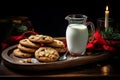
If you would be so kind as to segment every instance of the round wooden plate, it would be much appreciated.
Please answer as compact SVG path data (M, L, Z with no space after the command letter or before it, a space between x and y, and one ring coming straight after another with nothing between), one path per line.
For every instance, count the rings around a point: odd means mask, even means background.
M67 60L62 61L50 62L47 63L43 62L38 62L35 58L31 58L33 61L33 63L20 63L19 60L24 59L26 58L19 58L14 56L12 52L17 46L19 44L15 45L14 45L8 48L3 51L1 57L2 55L3 62L5 65L14 69L23 70L35 71L46 70L50 70L61 69L73 67L82 65L90 63L97 61L103 60L107 58L111 55L109 52L99 52L95 53L95 55L86 56L74 57L73 57L69 55L67 56Z
M106 59L107 58L111 55L111 53L103 51L101 52L96 52L91 55L87 56L88 55L84 56L74 57L69 55L68 53L67 58L67 60L62 61L50 62L44 63L46 62L40 62L35 59L36 58L31 58L32 62L30 63L20 63L20 60L24 60L29 58L19 58L14 56L13 53L13 49L14 51L15 47L16 49L18 44L17 44L15 45L14 45L10 47L9 47L3 51L1 56L3 60L3 62L5 65L14 69L21 70L37 71L46 70L50 70L61 69L74 67L90 63ZM58 40L64 41L65 39L65 37L57 37L54 39L60 39Z

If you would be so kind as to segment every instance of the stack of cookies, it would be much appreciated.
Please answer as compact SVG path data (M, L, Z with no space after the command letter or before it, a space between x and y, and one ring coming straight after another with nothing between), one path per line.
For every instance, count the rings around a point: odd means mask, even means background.
M35 57L38 61L43 62L51 62L56 61L60 58L60 54L63 53L67 52L66 51L66 48L63 42L59 40L53 38L53 37L45 35L32 35L30 36L26 39L24 39L20 40L18 45L17 49L14 50L13 53L15 56L24 58Z
M34 56L34 54L36 50L40 47L40 44L31 42L29 39L22 39L21 41L20 39L18 46L17 47L13 52L14 55L18 57L25 58L35 57Z

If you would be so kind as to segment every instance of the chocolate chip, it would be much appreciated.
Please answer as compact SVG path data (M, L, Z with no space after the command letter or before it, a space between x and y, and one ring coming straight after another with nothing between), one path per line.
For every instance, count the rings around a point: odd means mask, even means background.
M41 51L45 51L45 49L41 49Z
M26 39L22 41L24 42L28 41L26 40Z

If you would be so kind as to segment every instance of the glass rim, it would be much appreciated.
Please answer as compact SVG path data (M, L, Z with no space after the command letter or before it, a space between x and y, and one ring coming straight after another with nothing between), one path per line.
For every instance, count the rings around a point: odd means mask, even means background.
M65 19L87 19L87 16L83 14L70 14L66 16Z
M99 21L104 22L105 20L105 18L98 18L97 21ZM113 19L112 18L108 18L109 22L113 22Z

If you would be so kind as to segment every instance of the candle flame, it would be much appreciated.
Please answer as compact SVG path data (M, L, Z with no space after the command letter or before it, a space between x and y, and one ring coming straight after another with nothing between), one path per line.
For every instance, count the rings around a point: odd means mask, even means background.
M108 10L108 6L106 6L106 10Z

